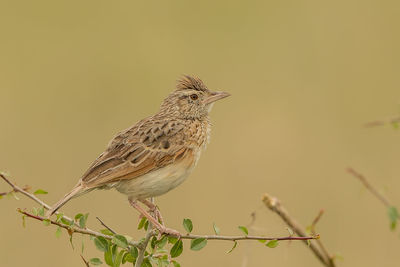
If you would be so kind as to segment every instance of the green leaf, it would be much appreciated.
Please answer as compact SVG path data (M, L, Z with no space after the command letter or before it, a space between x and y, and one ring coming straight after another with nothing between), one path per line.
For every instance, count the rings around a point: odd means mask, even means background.
M142 229L143 228L145 223L147 220L144 216L140 221L138 225L138 230Z
M195 251L199 251L200 250L204 247L205 247L207 243L207 239L203 238L198 238L191 240L191 246L190 248Z
M48 194L48 192L42 189L39 189L37 190L32 194L38 195L39 194Z
M112 240L114 244L115 243L118 246L125 249L128 248L128 242L126 238L124 236L120 235L114 235Z
M264 242L265 244L267 240L258 240L259 242L264 244Z
M125 251L123 250L121 250L118 254L115 259L114 266L115 267L119 267L121 265L122 259L124 255Z
M93 265L101 265L103 262L98 258L93 258L89 260L89 263Z
M38 216L38 209L35 207L33 207L32 211L33 215Z
M103 237L99 236L101 237L96 237L94 240L95 245L100 251L107 252L108 250L108 244L107 240Z
M144 227L143 228L147 231L148 230L149 222L147 219L145 223L144 222Z
M171 261L174 266L175 267L180 267L180 264L174 260L172 261Z
M51 223L50 219L45 219L44 218L43 223L45 226L49 226Z
M276 240L272 240L267 243L266 246L270 248L274 248L278 246L278 240L274 239Z
M104 253L104 259L107 265L112 266L113 266L113 256L112 251L113 250L109 249L105 252Z
M128 252L126 252L123 257L122 260L122 264L125 264L127 262L133 263L135 259L136 258L133 258L131 254Z
M60 222L63 216L63 214L62 213L58 213L56 216L56 222Z
M55 233L56 237L59 238L61 236L62 232L62 231L61 227L57 227L57 229Z
M238 226L238 227L247 237L248 233L248 229L244 226Z
M4 198L3 197L3 195L0 195L0 199Z
M399 214L397 208L393 206L392 206L388 208L388 214L390 222L390 226L391 230L395 230L396 228L399 217Z
M150 244L151 248L154 249L156 245L157 239L154 235L151 239Z
M152 263L151 265L149 258L145 258L142 263L141 267L152 267Z
M75 223L72 221L70 221L64 218L61 218L61 222L66 225L71 226Z
M109 248L107 252L106 251L104 257L106 262L109 266L113 266L114 267L115 260L117 256L117 245L113 245L110 247Z
M178 240L178 238L173 236L168 236L168 242L171 244L175 244Z
M113 267L114 265L115 255L115 251L116 245L112 245L114 246L108 248L107 252L104 253L104 259L107 265L111 266Z
M159 258L160 262L159 266L169 266L170 262L167 254L165 255L164 255L160 257Z
M38 215L43 217L45 212L44 213L44 208L42 205L38 210Z
M161 239L156 242L156 246L159 248L163 248L167 243L168 239L166 236L163 236Z
M135 247L131 247L129 251L130 255L134 258L137 258L138 256L138 249Z
M74 219L77 221L79 221L79 219L83 216L85 216L81 213L79 213L75 215Z
M107 229L103 229L101 230L100 231L100 232L106 235L114 236L113 235L115 234L111 232L111 231Z
M183 251L183 244L182 240L178 240L173 246L170 251L170 254L172 258L178 257Z
M215 225L217 224L213 223L213 228L216 235L219 235L220 231L220 228Z
M89 213L86 213L86 214L80 217L79 220L79 224L80 228L84 228L86 227L86 223L89 215Z
M234 244L232 248L228 251L227 252L227 253L231 253L236 247L237 245L237 241L234 241Z
M187 233L191 233L193 229L193 225L191 220L189 219L183 219L183 226Z

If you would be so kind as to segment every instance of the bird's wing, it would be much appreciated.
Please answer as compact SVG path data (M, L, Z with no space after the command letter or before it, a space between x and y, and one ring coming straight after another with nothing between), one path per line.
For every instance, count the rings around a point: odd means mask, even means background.
M193 152L192 148L186 146L180 141L184 139L184 126L175 122L155 121L150 119L146 119L126 130L121 132L113 138L106 151L102 153L88 169L81 179L84 186L90 188L95 188L113 184L122 180L135 178L183 159L189 159L193 158Z

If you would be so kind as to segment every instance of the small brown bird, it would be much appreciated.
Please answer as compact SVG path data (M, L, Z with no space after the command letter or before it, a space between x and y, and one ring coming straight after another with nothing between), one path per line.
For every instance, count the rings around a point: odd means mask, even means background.
M158 196L164 194L181 184L188 176L195 166L202 152L209 140L210 128L209 113L215 101L230 96L225 92L214 92L209 90L199 78L184 76L178 83L176 89L165 98L158 113L142 120L125 130L119 133L112 139L107 148L92 164L82 177L74 188L59 201L46 214L50 216L71 199L96 189L109 189L114 188L120 192L127 195L131 205L152 222L161 233L176 234L173 230L166 228L140 206L137 201L141 202L154 211L155 207L147 198Z

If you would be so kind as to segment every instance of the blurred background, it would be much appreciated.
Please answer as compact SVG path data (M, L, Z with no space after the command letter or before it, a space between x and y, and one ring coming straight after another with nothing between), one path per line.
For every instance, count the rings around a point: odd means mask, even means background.
M103 150L114 134L156 111L164 97L174 89L175 81L183 74L198 75L212 89L228 91L232 96L216 104L212 112L213 125L211 142L194 172L184 184L157 200L168 226L183 231L182 218L192 218L196 234L213 234L213 221L221 228L221 234L241 234L236 226L249 224L251 212L256 211L255 229L250 233L277 236L287 236L286 225L260 202L264 192L278 197L297 220L304 225L309 225L322 207L326 212L316 228L328 250L343 256L337 266L399 266L399 233L390 231L386 210L356 179L344 171L349 165L361 172L395 204L400 204L399 131L389 126L366 128L362 125L369 121L398 115L400 94L400 35L400 3L396 1L196 1L74 1L21 1L1 0L0 5L0 124L0 170L9 171L14 182L50 191L42 198L51 205L72 188L89 165ZM22 196L20 201L6 198L1 200L0 255L1 266L84 266L80 256L81 236L74 236L75 250L72 250L65 231L59 240L54 236L55 228L47 228L37 221L29 220L25 229L15 208L31 208L38 205ZM281 242L276 249L267 248L257 242L241 242L231 254L225 254L233 245L229 242L211 242L200 252L189 251L189 243L185 242L186 249L178 261L185 266L321 266L309 249L300 242ZM138 238L143 234L137 231L138 213L129 206L126 197L114 191L98 191L74 200L62 209L68 215L89 211L89 227L101 229L94 216L100 217L119 232ZM86 236L84 257L89 258L102 256ZM1 181L0 192L8 191L9 187Z

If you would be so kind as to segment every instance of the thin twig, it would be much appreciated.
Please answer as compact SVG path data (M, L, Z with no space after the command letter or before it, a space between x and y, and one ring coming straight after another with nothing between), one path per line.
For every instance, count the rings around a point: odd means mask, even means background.
M380 126L387 124L398 125L396 124L400 123L400 117L396 117L392 118L384 120L378 120L369 122L364 124L364 127L370 128Z
M264 194L262 200L267 207L272 211L278 214L282 219L295 233L301 237L307 237L306 233L304 229L296 220L292 218L284 207L277 198L267 195L269 194ZM316 257L326 266L331 267L335 266L333 262L325 255L321 251L316 244L305 241L305 244L309 245L310 248Z
M112 236L105 235L101 233L95 231L88 228L83 229L75 226L72 228L69 226L60 223L50 219L50 223L61 227L69 231L72 229L73 232L89 235L99 237L103 237L111 241L112 237ZM34 195L26 191L14 184L9 180L2 174L0 172L0 177L7 183L17 192L19 192L24 195L38 203L45 208L49 210L50 206L38 198ZM48 219L38 216L34 215L20 209L17 210L26 216L42 221L46 219ZM130 241L129 244L133 246L137 247L139 243L137 242ZM61 217L71 222L74 220L72 219L67 216L64 215Z
M80 255L83 261L87 267L90 267L89 262L82 256L84 255Z
M101 226L102 225L107 229L114 234L116 234L116 233L113 229L108 226L98 217L95 218L100 222Z
M392 206L391 202L374 188L367 180L362 174L349 167L348 169L347 167L347 172L360 180L363 185L377 198L387 207L392 207Z
M329 253L320 239L317 239L316 241L325 257L328 258L331 264L331 266L334 266L334 257ZM311 234L315 235L316 233L316 229L315 231L316 225L319 221L324 213L324 211L322 208L320 211L313 221L311 225Z
M292 236L282 237L275 237L253 236L249 235L245 236L231 236L209 235L202 235L186 234L188 235L183 235L179 238L184 239L192 239L203 238L209 240L222 240L231 241L252 240L276 240L280 241L293 240L303 240L303 241L315 239L319 239L320 237L319 235L311 236L302 236L296 237Z
M70 235L74 233L78 233L97 237L102 237L109 240L112 240L113 236L106 235L92 230L87 228L85 229L74 226L69 226L59 222L49 219L36 215L34 215L28 212L21 209L17 209L17 211L26 216L37 220L42 221L46 220L47 221L51 224L56 225L67 230ZM140 245L139 244L138 242L129 241L129 244L136 247Z
M7 192L2 192L1 191L0 196L4 196L10 194L10 193L14 193L19 192L15 189L12 190ZM24 186L22 189L22 190L27 191L31 189L29 186Z
M322 208L320 211L313 221L311 225L311 229L314 230L315 230L315 227L316 225L319 221L324 213L324 211Z
M135 267L141 267L147 247L148 244L151 238L154 234L152 229L153 227L153 226L150 221L149 221L147 230L145 238L141 245L143 247L138 250L138 256L136 260ZM155 204L154 203L154 198L151 198L151 203ZM150 214L153 216L153 213Z

